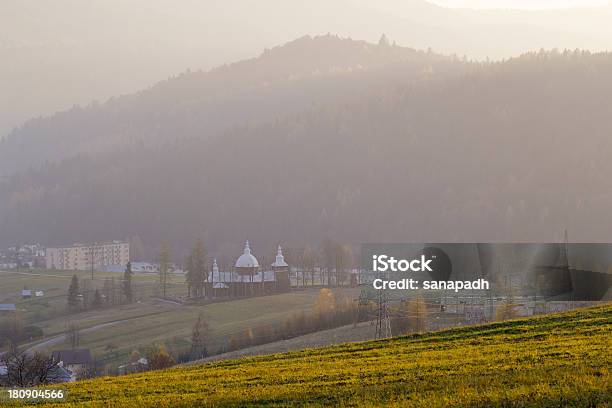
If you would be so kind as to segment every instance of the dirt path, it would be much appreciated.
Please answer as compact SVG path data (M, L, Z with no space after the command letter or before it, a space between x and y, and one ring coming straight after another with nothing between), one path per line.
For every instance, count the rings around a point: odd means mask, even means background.
M98 324L85 328L79 330L80 334L85 334L94 332L101 329L105 328L128 321L156 315L167 313L170 311L168 310L164 310L130 317L124 319L120 319ZM28 347L26 350L29 351L39 351L50 346L60 343L66 339L66 333L54 335L46 339L41 342Z
M152 297L150 300L155 302L159 302L173 305L180 306L184 306L184 304L179 302L167 299L160 298L156 297Z
M61 334L52 337L41 342L27 349L27 352L39 351L48 347L59 343L66 340L66 334ZM122 322L130 319L124 319L126 320L121 320L99 324L78 331L82 334L85 334L93 332L106 327L109 327Z
M42 277L53 277L70 279L73 277L70 275L65 275L49 274L26 272L6 271L0 270L0 274L17 275L37 276Z

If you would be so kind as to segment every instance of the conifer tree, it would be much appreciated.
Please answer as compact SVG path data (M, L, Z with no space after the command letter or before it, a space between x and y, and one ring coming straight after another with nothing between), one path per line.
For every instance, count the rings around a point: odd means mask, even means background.
M95 290L95 291L93 300L91 305L93 309L97 309L101 307L102 305L102 298L100 294L98 289Z
M171 259L171 255L170 248L168 244L164 242L161 247L159 257L159 268L160 286L162 290L162 297L166 299L166 291L170 270Z
M131 266L131 262L128 262L125 270L122 285L122 293L125 298L126 303L131 303L133 299L132 284L132 276L133 274Z
M104 283L103 289L103 293L105 297L105 303L108 304L112 304L111 286L111 282L109 278L105 278Z
M208 259L207 252L202 241L198 239L195 244L188 259L187 266L187 274L186 278L191 292L192 288L195 296L200 296L204 295L204 287L205 283L208 279L208 267L207 269Z
M76 274L72 277L68 292L68 298L67 296L68 308L71 310L75 310L78 308L79 300L78 296L79 294L79 283Z
M186 270L187 272L185 277L187 285L187 296L190 297L194 296L194 285L195 281L194 272L195 270L193 256L193 250L188 256L186 262Z
M381 46L387 47L390 46L390 43L386 35L385 36L384 32L379 40L379 41L378 45Z

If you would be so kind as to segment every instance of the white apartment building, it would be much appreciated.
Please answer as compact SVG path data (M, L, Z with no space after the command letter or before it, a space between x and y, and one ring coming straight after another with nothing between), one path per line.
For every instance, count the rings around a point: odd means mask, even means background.
M48 247L46 250L46 268L50 269L71 270L88 270L95 269L111 265L125 265L129 262L130 256L129 249L130 251L129 242L123 241L108 242L88 244L74 244L70 246L58 247Z

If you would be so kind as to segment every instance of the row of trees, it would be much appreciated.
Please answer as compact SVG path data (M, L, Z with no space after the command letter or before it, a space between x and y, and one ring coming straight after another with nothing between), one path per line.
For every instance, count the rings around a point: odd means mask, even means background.
M301 275L303 287L307 285L308 274L313 284L316 266L320 267L321 279L328 286L343 286L347 284L347 272L356 266L353 252L350 246L340 243L328 238L323 241L318 251L308 246L294 256L293 262L299 269L303 271Z
M302 311L289 317L281 324L261 324L229 336L226 349L230 351L291 338L310 333L355 323L367 318L367 314L360 313L359 306L353 299L336 296L330 288L322 288L311 312Z
M296 277L297 284L303 286L325 285L330 286L344 286L351 283L347 280L349 270L356 266L353 252L350 246L342 244L330 239L326 239L317 250L310 246L300 249L285 248L284 252L286 261L299 271ZM202 240L198 239L191 250L185 262L186 270L186 279L188 287L188 296L193 297L200 297L205 295L205 284L208 280L211 262L208 252ZM160 282L165 282L165 276L163 262L160 266ZM162 248L160 260L165 259L164 255L169 250ZM269 262L262 262L266 266Z
M194 297L199 297L205 295L204 291L205 283L208 279L209 269L209 263L208 254L202 240L198 239L186 260L186 268L187 272L186 276L186 280L188 287L188 295Z
M40 327L33 325L24 325L23 318L19 311L10 313L7 317L0 319L0 348L6 344L10 347L15 347L22 342L38 339L43 337L44 333Z
M76 274L72 277L68 290L67 299L67 307L70 312L74 312L92 309L98 309L109 306L120 304L132 303L134 298L132 283L133 274L130 261L127 263L123 276L118 285L113 277L105 279L102 292L97 288L92 291L89 287L89 281L85 279L80 282Z
M354 323L368 319L371 314L360 312L359 307L353 299L337 295L329 288L324 288L320 291L313 308L310 312L302 311L287 318L284 322L277 324L264 324L249 328L229 336L225 347L217 350L211 350L212 331L204 315L200 314L192 327L191 340L189 350L169 349L163 344L154 344L143 352L148 361L147 367L143 367L137 364L142 353L136 350L131 353L128 364L140 370L148 369L153 370L167 368L179 362L186 362L206 358L212 353L235 350L257 345L290 338L318 331Z
M102 292L97 288L92 291L89 287L89 280L83 280L80 282L76 274L72 277L68 290L67 302L68 310L74 312L82 310L97 309L107 306L111 306L119 304L128 304L134 302L133 274L131 262L127 262L122 279L117 283L114 277L104 279ZM162 296L167 298L167 288L170 280L171 266L171 252L168 243L163 243L160 250L159 259L159 285Z
M321 285L334 286L343 286L347 284L347 273L354 265L354 258L352 248L327 238L317 250L309 246L302 249L285 249L286 260L299 271L296 278L298 285L307 286ZM128 262L122 278L118 281L113 277L104 279L103 288L90 289L91 282L84 279L80 281L77 275L73 276L68 289L67 306L70 312L95 309L121 304L133 303L134 297L132 262ZM208 280L210 269L210 259L206 248L202 240L198 239L191 250L185 262L186 270L186 281L188 288L188 297L200 297L205 295L205 285ZM161 297L167 298L172 270L171 251L170 246L163 242L158 256L159 268L159 286Z
M167 368L172 366L179 362L185 362L202 359L209 355L209 344L211 336L211 331L208 323L201 313L192 328L191 345L190 349L182 352L174 351L174 353L167 348L165 344L155 344L147 348L144 352L146 359L146 365L140 362L141 354L137 349L131 352L125 372L136 372L146 370L155 370Z
M342 244L330 239L325 239L318 249L310 246L300 249L285 248L285 257L288 263L299 270L296 282L304 286L325 285L330 286L343 286L348 284L347 278L349 270L355 266L355 260L353 252L349 245ZM208 279L211 268L211 261L207 249L202 240L198 239L194 244L184 262L189 297L200 297L205 296L205 285ZM167 298L172 270L172 252L168 242L162 242L157 258L159 265L159 283L160 293L163 298ZM131 286L132 271L128 262L121 286L122 302L131 302L133 296ZM269 263L263 261L263 266ZM113 305L118 302L108 302ZM113 278L110 283L114 283Z
M391 320L391 332L393 336L401 335L409 333L422 332L427 331L427 324L428 312L426 303L424 299L419 297L415 299L401 301L400 304Z

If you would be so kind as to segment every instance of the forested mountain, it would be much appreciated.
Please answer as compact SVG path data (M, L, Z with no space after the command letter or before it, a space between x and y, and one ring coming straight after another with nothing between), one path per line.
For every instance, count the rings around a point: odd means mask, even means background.
M325 33L331 30L339 35L376 42L383 31L392 39L419 49L431 48L442 54L458 54L481 60L507 58L543 48L607 50L612 42L612 5L587 6L600 0L586 0L578 7L544 10L488 10L439 7L434 2L458 5L479 2L480 6L499 7L504 1L470 0L436 1L416 0L266 0L235 0L213 1L183 0L178 7L174 0L58 0L50 1L28 0L2 0L0 7L0 139L31 117L44 116L95 100L104 101L109 98L142 89L161 79L191 68L209 69L225 62L241 60L254 55L266 47L282 44L305 34ZM533 0L533 5L568 3L581 3L577 1ZM520 8L527 0L505 1L512 8Z
M262 123L285 114L299 112L316 104L341 103L357 97L366 90L420 77L434 68L441 73L448 70L450 59L397 46L381 46L329 36L315 38L303 37L284 46L265 51L260 57L220 67L209 72L188 72L157 84L137 94L114 98L103 104L95 103L83 108L77 107L48 118L32 119L0 142L0 177L49 161L56 161L82 153L110 152L120 148L150 146L185 138L208 138L240 125Z
M208 74L195 73L167 81L141 93L87 109L59 114L54 118L35 122L9 141L63 146L78 140L83 148L53 152L64 159L9 176L0 186L0 245L34 240L47 244L139 236L151 251L164 239L183 249L201 236L215 252L250 238L262 253L280 241L290 246L312 245L327 237L354 244L370 241L528 241L560 239L566 227L574 240L611 240L608 210L612 205L612 160L612 54L540 52L497 63L473 64L397 47L324 37L302 40L267 52L259 59L221 68ZM104 140L109 147L97 149Z

